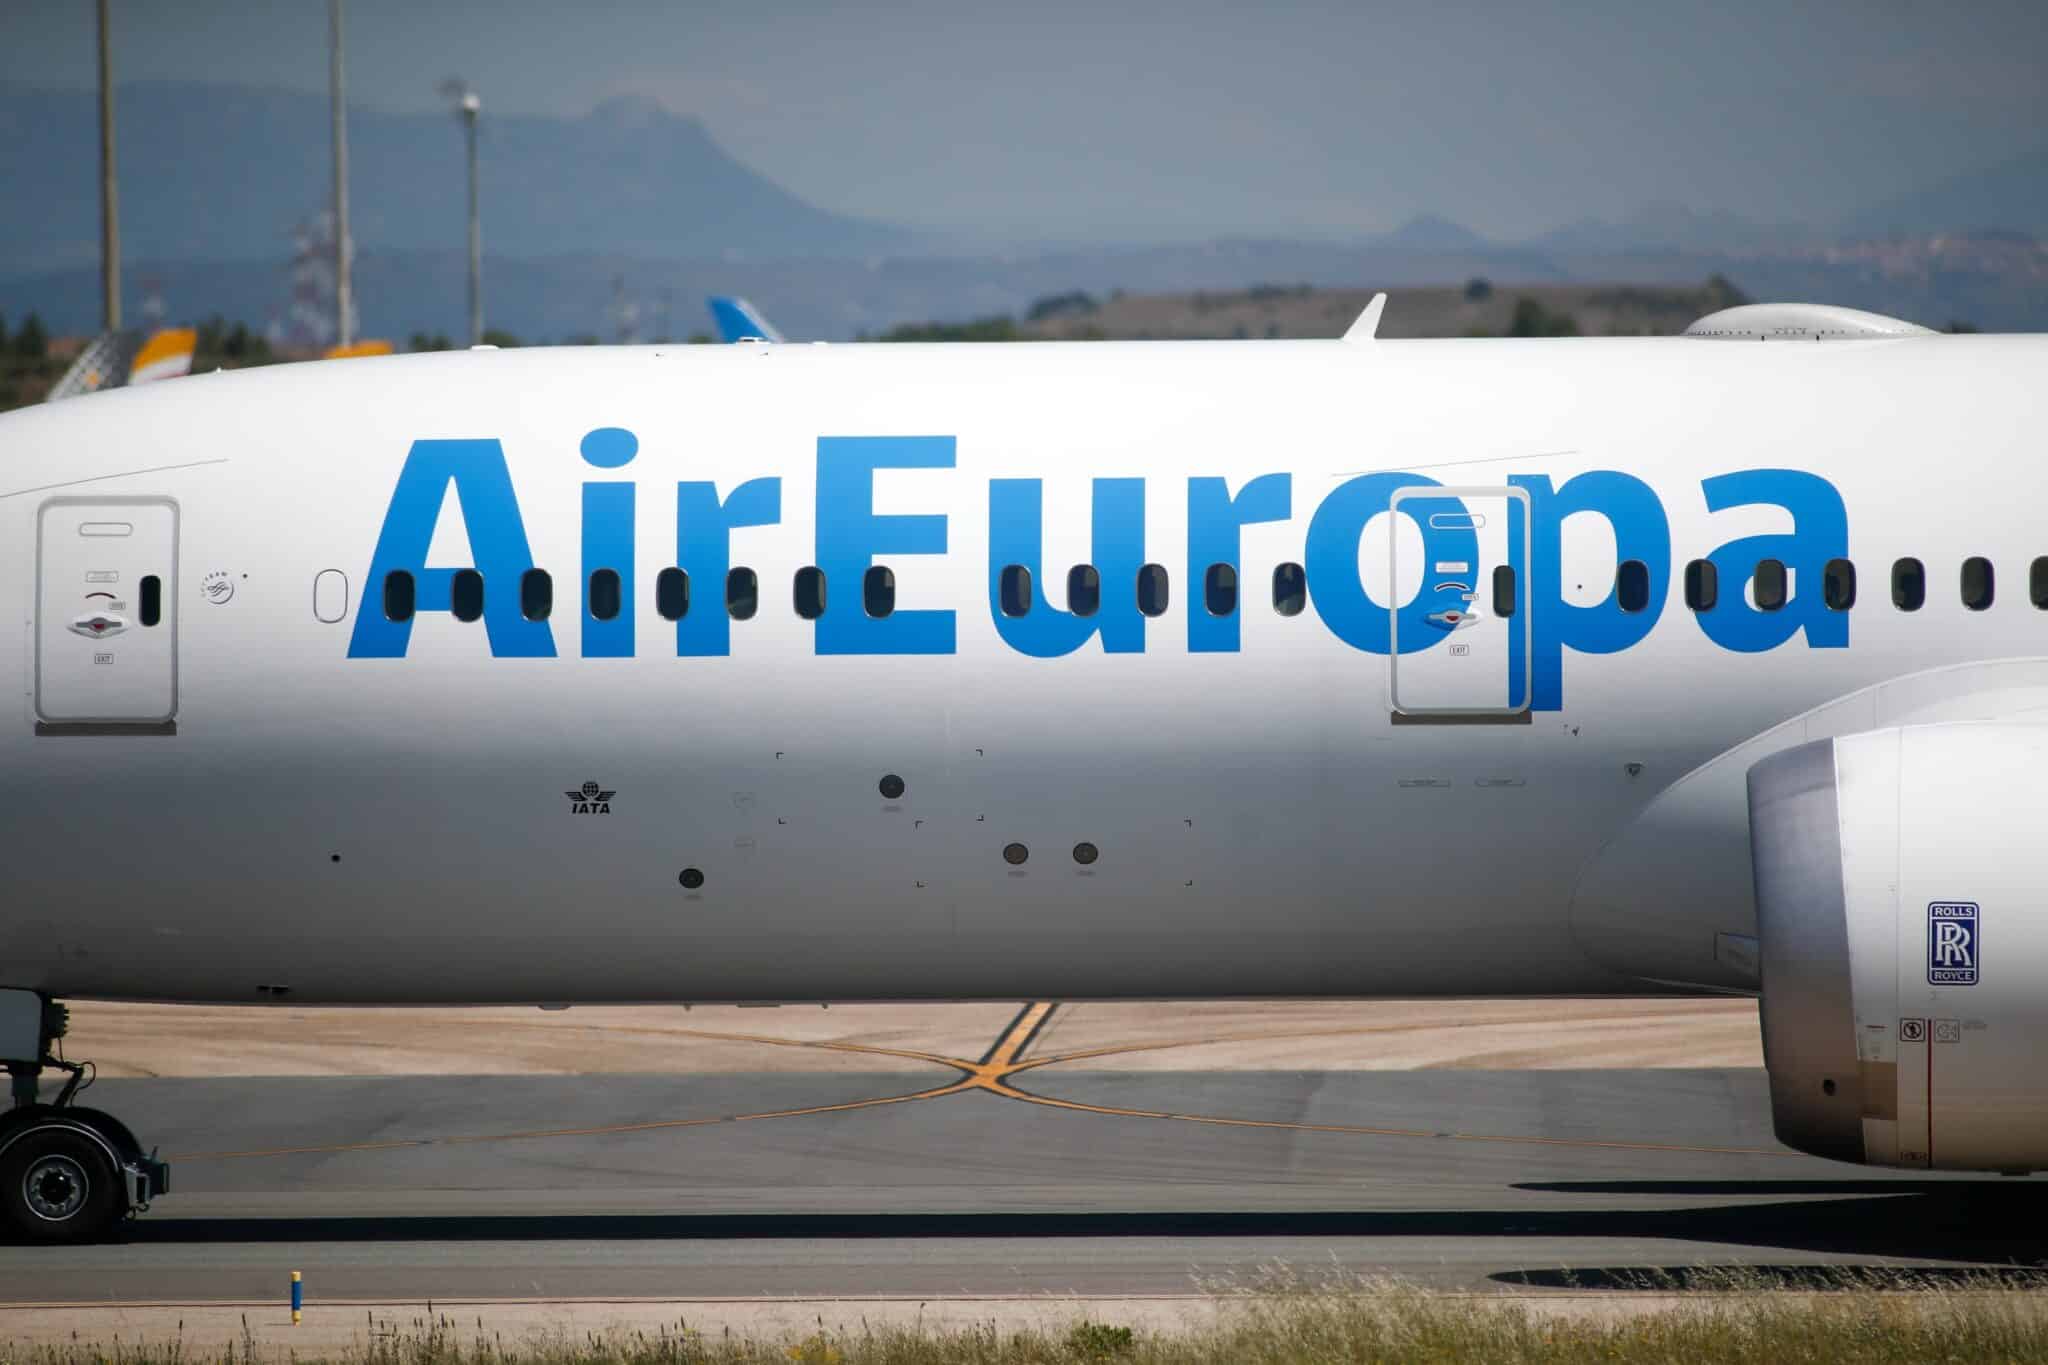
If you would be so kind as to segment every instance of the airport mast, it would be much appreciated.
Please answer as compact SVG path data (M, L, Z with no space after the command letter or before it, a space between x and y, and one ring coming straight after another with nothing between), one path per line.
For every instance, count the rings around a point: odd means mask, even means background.
M463 107L467 136L468 188L468 244L469 300L471 345L482 344L483 326L480 274L480 232L478 178L477 125L480 102L474 91L468 91L464 96Z
M349 226L348 187L348 157L343 52L343 0L330 0L330 74L332 114L333 175L337 325L337 345L345 349L354 341L352 282L352 239Z
M450 78L440 86L443 94L455 100L458 114L464 122L466 137L468 185L468 272L470 343L473 347L482 343L483 330L480 275L480 239L478 189L477 126L481 102L475 91L459 78Z
M109 38L109 0L98 0L97 7L101 182L103 325L105 332L119 331L121 323L118 210L116 175L114 107Z

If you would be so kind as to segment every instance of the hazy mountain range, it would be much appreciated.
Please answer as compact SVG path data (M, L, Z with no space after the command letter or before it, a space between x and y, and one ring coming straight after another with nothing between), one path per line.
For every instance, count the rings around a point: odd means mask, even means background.
M701 123L641 97L610 100L582 117L486 116L481 147L488 321L530 338L614 333L614 279L639 310L638 336L685 335L701 327L703 292L747 292L793 335L836 339L903 320L1017 311L1038 295L1066 291L1229 289L1260 282L1401 286L1487 276L1501 282L1596 280L1689 284L1725 272L1752 296L1803 297L1899 312L1936 325L1962 318L1987 327L2048 327L2048 278L2037 251L1951 252L1930 265L1908 244L1886 254L1844 244L1992 228L2034 237L2048 231L2048 150L1854 209L1833 226L1758 222L1732 210L1655 204L1623 220L1574 222L1520 242L1493 242L1446 218L1425 214L1390 232L1319 241L1229 241L1158 246L983 248L821 210L726 154ZM217 312L261 324L285 311L293 228L326 207L330 175L326 101L319 96L244 86L136 82L118 91L123 251L131 309L145 277L158 283L174 319ZM363 329L374 336L460 328L464 194L461 128L451 114L392 114L351 111L352 201ZM97 312L97 121L90 93L0 89L0 314L39 310L59 330L86 330Z
M736 161L714 142L700 121L666 111L650 99L627 97L606 102L579 119L500 114L481 121L479 159L487 251L519 258L590 250L662 257L855 252L902 247L910 233L819 210ZM328 105L322 98L273 88L135 82L117 89L122 243L127 259L161 261L278 260L289 254L293 226L327 208L331 184ZM0 275L92 263L98 255L97 99L87 92L0 90L0 183L8 188L0 221ZM419 250L462 244L466 218L463 132L453 114L391 114L354 108L349 121L352 229L364 249Z

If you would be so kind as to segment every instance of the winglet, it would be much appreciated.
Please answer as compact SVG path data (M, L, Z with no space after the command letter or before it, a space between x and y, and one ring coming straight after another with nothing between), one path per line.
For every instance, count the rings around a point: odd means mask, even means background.
M1385 291L1375 294L1358 317L1347 330L1342 339L1346 342L1360 342L1374 340L1387 299Z

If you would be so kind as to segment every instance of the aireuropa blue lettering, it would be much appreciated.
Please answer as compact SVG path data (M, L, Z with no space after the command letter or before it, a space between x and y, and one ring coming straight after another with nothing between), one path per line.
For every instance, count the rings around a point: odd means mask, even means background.
M1530 498L1527 524L1511 522L1508 562L1527 576L1528 640L1512 632L1508 677L1531 677L1533 710L1561 709L1565 654L1613 654L1637 645L1658 625L1671 590L1673 551L1665 507L1648 483L1621 471L1591 469L1555 486L1547 475L1509 477ZM490 583L514 584L535 565L502 445L493 439L415 441L400 472L371 560L368 584L400 569L415 576L419 612L449 610L453 574L472 566ZM1850 621L1808 591L1770 612L1752 606L1743 591L1759 559L1778 559L1804 583L1819 582L1827 561L1847 554L1847 514L1839 492L1824 478L1797 469L1751 469L1706 478L1700 486L1707 511L1767 505L1790 513L1790 532L1735 539L1707 553L1724 585L1720 607L1692 617L1715 645L1744 654L1774 649L1801 634L1809 648L1846 648ZM1058 658L1098 641L1104 654L1142 653L1152 627L1129 592L1104 591L1098 612L1085 617L1054 606L1046 587L1042 480L998 477L989 481L988 611L999 640L1022 655ZM943 554L949 542L945 514L877 514L872 494L878 469L953 469L957 442L950 436L827 436L816 444L815 562L831 585L855 585L879 557ZM1420 473L1376 473L1340 483L1309 510L1304 565L1314 612L1336 638L1361 652L1388 654L1397 633L1404 653L1437 647L1445 635L1418 627L1439 604L1425 591L1401 605L1376 602L1357 571L1360 538L1399 488L1439 485ZM630 657L635 653L635 481L593 478L583 483L579 646L582 657ZM675 564L714 592L732 568L731 536L736 529L781 524L781 479L767 475L722 491L710 481L677 482ZM1269 472L1233 488L1220 476L1187 479L1186 600L1213 563L1238 563L1243 527L1294 519L1292 475ZM907 610L869 617L857 592L841 588L814 623L817 654L944 655L958 648L954 611ZM1613 594L1593 606L1567 602L1560 577L1562 524L1578 514L1603 518L1614 536L1616 563L1637 559L1648 569L1649 600L1642 611L1621 612ZM1133 584L1147 556L1144 505L1161 481L1108 476L1092 480L1091 559L1104 584ZM1419 528L1426 562L1476 560L1473 532L1456 497L1404 497L1400 508ZM551 624L522 616L515 591L487 591L483 625L494 657L548 658L557 655ZM374 588L359 605L347 654L355 659L405 657L414 622L387 618ZM730 651L730 618L723 610L691 611L674 623L677 656L724 656ZM1240 650L1240 614L1211 615L1196 602L1183 609L1189 653L1231 653ZM427 567L436 521L452 484L469 538L470 565ZM599 428L584 436L580 454L593 469L620 470L636 459L639 441L623 428ZM619 573L621 609L611 620L592 616L587 598L591 573L601 567ZM1001 574L1011 564L1029 569L1035 601L1021 617L1000 610Z

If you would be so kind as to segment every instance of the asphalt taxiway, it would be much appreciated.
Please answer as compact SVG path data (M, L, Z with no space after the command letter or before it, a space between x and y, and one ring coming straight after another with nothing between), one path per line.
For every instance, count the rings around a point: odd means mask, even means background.
M1737 1265L1797 1278L1823 1266L1928 1267L1939 1273L2037 1263L2047 1202L2036 1183L1865 1171L1796 1155L1772 1141L1763 1072L1754 1069L1326 1071L1117 1069L1128 1048L1040 1048L1054 1007L1021 1009L978 1055L727 1033L729 1043L875 1055L878 1069L728 1071L714 1074L117 1079L101 1082L90 1101L125 1117L173 1162L173 1191L111 1246L0 1248L0 1300L48 1303L268 1301L296 1268L318 1302L423 1300L1175 1294L1254 1280L1276 1262L1319 1273L1333 1267L1460 1290L1672 1283Z

